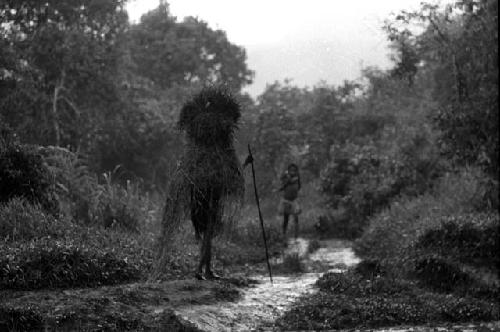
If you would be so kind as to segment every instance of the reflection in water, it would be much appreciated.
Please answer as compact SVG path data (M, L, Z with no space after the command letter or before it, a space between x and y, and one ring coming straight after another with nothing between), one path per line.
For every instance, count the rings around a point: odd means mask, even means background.
M319 277L321 273L304 273L299 275L287 276L278 276L273 278L273 284L264 276L252 277L260 282L254 287L245 290L242 299L234 303L227 302L208 305L186 306L176 310L177 314L186 320L191 322L204 331L249 331L264 327L270 327L275 320L301 295L315 291L314 284ZM325 247L321 248L310 256L310 260L327 265L332 271L341 272L341 267L346 268L360 262L350 248L340 247L338 241L333 240L325 243ZM301 257L307 256L308 240L302 239L290 241L284 255L296 253Z

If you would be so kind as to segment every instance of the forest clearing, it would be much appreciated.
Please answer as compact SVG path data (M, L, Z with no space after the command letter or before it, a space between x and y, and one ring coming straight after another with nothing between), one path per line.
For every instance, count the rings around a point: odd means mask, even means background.
M320 81L312 87L302 87L289 80L268 82L262 93L253 96L246 91L258 73L249 67L246 49L232 42L226 32L197 17L176 18L165 0L134 22L130 21L126 0L0 0L0 331L419 331L500 331L500 261L498 71L498 0L450 1L444 4L427 3L389 15L379 27L387 40L391 68L363 67L357 79L345 79L340 85Z

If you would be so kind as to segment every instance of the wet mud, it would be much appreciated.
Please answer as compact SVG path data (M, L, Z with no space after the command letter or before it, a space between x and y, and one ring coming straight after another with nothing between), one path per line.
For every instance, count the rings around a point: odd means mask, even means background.
M316 291L314 285L315 281L320 277L321 273L329 270L339 272L358 263L359 259L354 254L351 248L341 241L331 240L322 242L322 247L312 254L308 254L308 240L300 238L296 240L290 240L282 255L272 261L274 266L282 263L285 257L295 255L304 262L307 269L312 270L322 270L310 272L274 276L272 284L267 276L257 275L251 277L259 282L256 286L244 290L241 299L234 302L217 303L206 305L187 305L174 310L184 321L188 321L202 331L249 331L272 330L274 321L282 314L296 301L299 296Z

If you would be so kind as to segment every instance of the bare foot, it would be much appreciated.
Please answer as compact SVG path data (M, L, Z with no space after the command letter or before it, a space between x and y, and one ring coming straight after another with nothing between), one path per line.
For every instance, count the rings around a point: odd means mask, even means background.
M205 273L206 277L209 279L217 280L222 278L220 277L222 276L218 275L212 271L209 271Z
M206 278L201 272L197 272L196 274L195 272L195 278L198 280L206 280Z

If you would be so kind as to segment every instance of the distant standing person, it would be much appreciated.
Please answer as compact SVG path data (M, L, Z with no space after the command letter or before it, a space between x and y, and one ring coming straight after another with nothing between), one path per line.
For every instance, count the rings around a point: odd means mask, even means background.
M297 200L299 190L301 189L301 184L298 166L292 162L281 177L281 182L282 184L279 191L283 191L283 195L280 201L279 211L283 216L283 235L286 241L287 230L289 219L292 215L295 225L295 234L294 232L295 239L297 239L299 230L299 221L298 216L301 212L300 206Z

